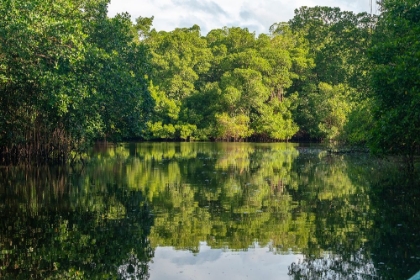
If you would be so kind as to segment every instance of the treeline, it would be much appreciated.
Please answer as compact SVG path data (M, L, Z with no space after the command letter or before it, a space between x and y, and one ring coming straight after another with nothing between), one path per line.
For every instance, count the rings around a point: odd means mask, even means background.
M373 151L404 154L412 158L419 148L420 134L420 102L418 61L420 57L420 47L418 43L420 8L415 0L386 0L381 3L381 15L357 14L330 7L300 7L289 22L272 24L269 34L257 35L245 28L234 27L211 30L205 37L200 32L200 27L177 28L170 32L152 30L153 18L139 17L133 24L128 13L107 18L107 0L42 1L5 0L0 6L1 29L0 50L0 158L2 162L10 162L21 158L64 161L97 139L117 140L128 139L160 140L286 141L292 139L347 142L353 144L368 144Z
M354 115L363 105L366 99L369 66L367 54L372 38L372 29L377 18L364 13L356 15L351 12L342 12L339 8L319 7L311 8L303 7L296 11L295 17L287 23L275 23L270 28L270 33L257 36L245 28L232 27L212 30L205 36L201 36L199 27L176 29L170 32L150 30L153 18L138 18L136 24L142 26L142 42L149 47L151 55L150 91L156 103L153 116L147 123L148 131L147 137L151 139L208 139L237 141L241 139L262 140L288 140L294 137L310 139L364 141L364 131L359 130L360 116L366 121L367 116Z
M112 18L107 18L107 6L109 1L99 0L3 0L0 5L0 163L9 163L24 160L41 162L52 161L67 162L91 145L94 139L105 138L120 139L142 134L145 119L149 117L152 102L145 77L149 70L149 53L144 45L140 44L128 14L122 14Z

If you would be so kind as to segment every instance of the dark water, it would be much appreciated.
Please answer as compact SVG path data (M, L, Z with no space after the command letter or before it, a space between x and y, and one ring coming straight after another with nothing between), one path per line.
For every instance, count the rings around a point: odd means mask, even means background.
M420 270L420 180L413 175L404 174L401 163L371 158L366 154L342 155L329 155L323 147L317 146L308 147L290 144L210 143L144 143L95 148L87 165L72 168L34 167L0 167L0 279L303 279L407 279Z

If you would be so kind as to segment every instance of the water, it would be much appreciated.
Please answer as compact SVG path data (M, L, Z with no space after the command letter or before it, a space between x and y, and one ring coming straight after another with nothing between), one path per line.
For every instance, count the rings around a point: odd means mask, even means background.
M398 161L378 160L366 154L341 155L329 154L324 147L292 144L212 143L139 143L113 146L98 146L91 152L88 164L71 168L55 167L0 167L0 279L7 279L298 279L407 279L420 269L420 190L418 177L403 174L403 166Z

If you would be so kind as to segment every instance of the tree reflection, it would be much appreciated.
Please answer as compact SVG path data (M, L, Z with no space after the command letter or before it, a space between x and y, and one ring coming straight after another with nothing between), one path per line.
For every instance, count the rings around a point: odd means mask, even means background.
M146 194L156 215L150 238L153 246L162 245L172 246L179 249L187 249L197 253L200 241L205 241L214 248L225 248L245 250L257 241L263 246L270 244L275 248L293 248L298 243L307 240L307 231L297 232L290 210L295 207L286 189L291 183L291 168L293 160L299 154L292 144L215 143L211 144L193 143L165 143L160 151L155 146L139 145L136 151L137 157L133 159L129 176L129 188L139 189Z
M205 241L213 248L228 248L232 250L246 250L257 242L261 246L268 246L272 252L280 254L294 252L318 258L331 251L345 261L350 261L356 253L363 249L367 238L366 231L373 225L366 215L369 210L369 197L366 191L366 181L359 178L358 172L359 164L351 164L344 156L332 156L315 149L300 149L296 145L284 144L218 143L207 144L197 143L161 143L162 150L153 145L139 145L131 149L137 156L133 158L129 178L129 188L139 189L146 194L156 214L150 237L152 246L171 246L178 249L187 249L197 254L200 241Z
M341 254L326 254L321 258L313 258L309 257L296 263L292 263L289 269L289 275L291 275L293 279L324 279L328 280L337 279L377 279L376 269L372 261L366 258L366 252L360 251L353 253L349 260L344 259Z
M407 278L416 272L420 228L418 194L412 192L419 183L419 179L403 177L392 171L396 166L386 166L380 161L375 162L366 155L332 155L315 148L305 148L292 144L213 143L143 143L111 147L98 147L91 157L89 164L79 171L47 168L29 169L11 168L1 169L0 208L1 278L131 278L148 279L148 264L157 246L169 246L197 254L203 241L213 249L246 250L254 246L266 246L275 254L302 254L303 259L289 267L289 274L296 279L369 279L373 278L396 279ZM398 272L402 266L406 272Z
M58 279L106 279L119 277L136 276L128 279L148 279L148 262L154 255L147 238L152 222L149 209L140 192L126 190L121 181L115 184L107 179L113 175L98 177L90 170L70 174L68 170L43 167L38 169L13 167L1 170L3 180L0 189L1 220L0 229L1 250L0 261L1 266L0 277L7 279L51 278ZM118 172L113 172L114 177L118 178Z
M372 258L382 279L408 279L420 270L420 190L420 173L408 174L401 169L397 169L393 166L382 171L382 175L372 181L372 204L377 214L372 216L374 227L370 237L370 245L372 252Z
M345 191L344 199L336 200L329 200L322 187L319 192L307 192L313 195L315 193L318 199L314 200L316 217L314 222L318 230L314 231L315 236L310 243L303 260L292 264L289 268L289 274L295 279L407 279L418 271L420 258L419 251L420 238L418 234L420 222L419 218L420 208L418 201L420 196L420 192L418 188L420 181L418 177L404 173L398 166L398 162L379 160L365 160L357 159L349 159L345 161L348 177L355 186L364 181L368 188L358 188L356 193ZM338 172L331 172L327 175L321 171L323 184L316 183L312 185L328 187L329 178ZM343 190L337 178L337 190ZM336 161L340 157L334 157L334 166L339 166ZM312 201L308 196L304 201ZM320 202L327 198L327 203ZM308 182L315 182L318 180L308 180Z

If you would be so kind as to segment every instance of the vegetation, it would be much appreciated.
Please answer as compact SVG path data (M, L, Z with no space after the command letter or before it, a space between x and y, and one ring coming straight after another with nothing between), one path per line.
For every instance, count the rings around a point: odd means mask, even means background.
M268 34L257 35L244 28L235 27L215 29L203 36L198 25L163 32L152 29L154 18L140 17L133 22L128 13L107 18L107 0L40 1L6 0L0 4L0 142L0 161L4 164L25 160L66 162L81 154L97 139L117 141L125 139L164 140L283 141L299 139L368 144L374 152L404 154L412 162L419 149L420 106L418 61L419 51L418 3L413 0L402 1L386 0L381 3L382 15L357 14L330 7L300 7L289 22L273 23Z
M148 118L151 99L145 78L148 62L148 57L145 46L135 42L135 33L128 14L119 15L111 19L107 17L107 1L102 0L54 1L37 1L7 0L0 3L0 91L0 161L4 163L15 162L19 160L54 161L66 161L76 152L83 151L96 138L108 138L119 139L130 136L140 136L144 128L144 120Z
M420 34L420 7L418 2L413 0L401 1L388 0L383 3L383 11L373 38L373 46L370 51L370 55L374 64L372 71L372 87L375 103L373 107L374 125L371 144L372 149L378 152L385 153L401 154L408 157L408 162L413 162L414 155L420 150L420 71L418 64L420 57L420 43L417 39Z

